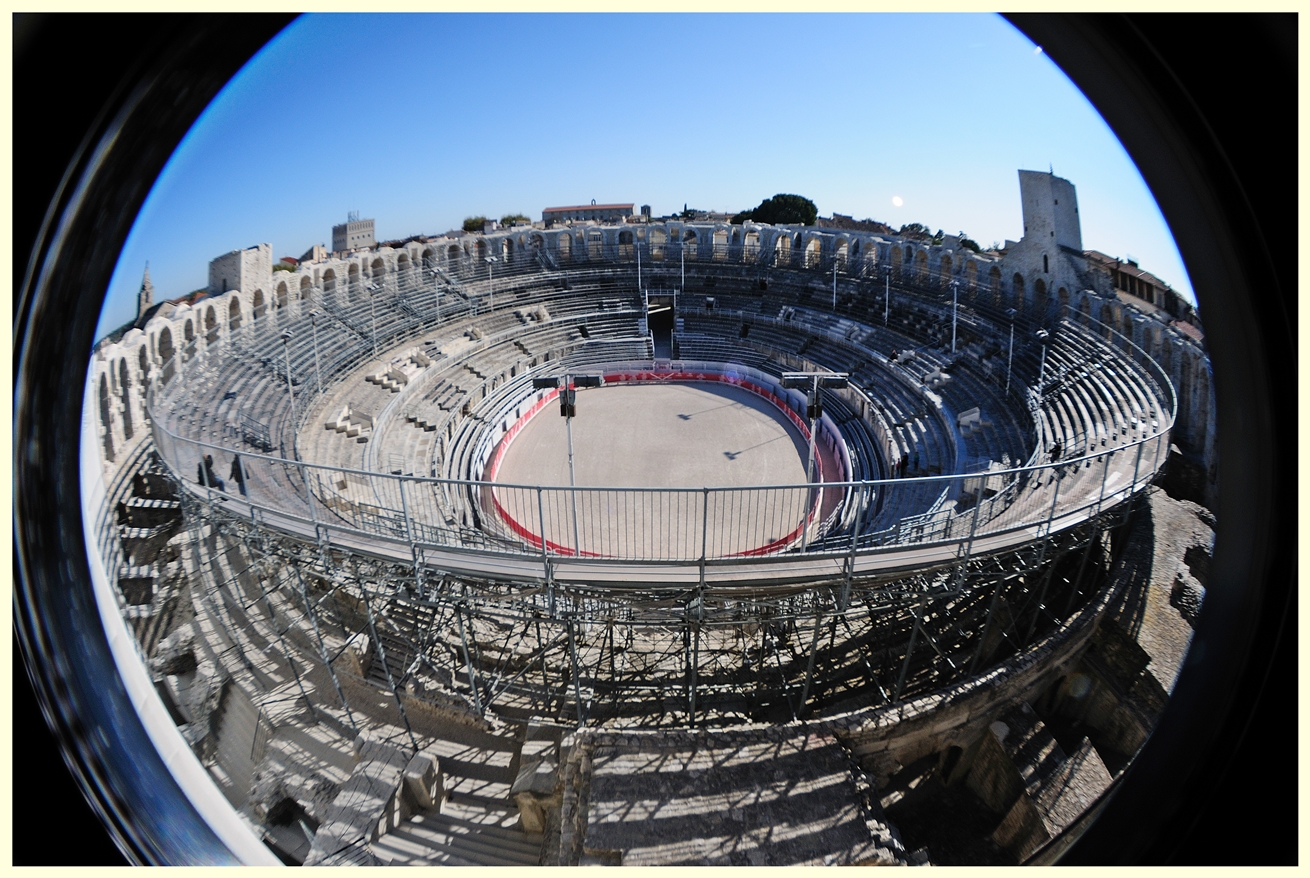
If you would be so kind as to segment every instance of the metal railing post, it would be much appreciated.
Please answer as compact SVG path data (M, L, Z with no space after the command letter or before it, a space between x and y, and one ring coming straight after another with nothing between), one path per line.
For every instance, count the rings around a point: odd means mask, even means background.
M708 507L709 487L702 487L703 498L702 509L702 545L699 562L699 583L701 588L704 588L706 580L707 545L708 523Z

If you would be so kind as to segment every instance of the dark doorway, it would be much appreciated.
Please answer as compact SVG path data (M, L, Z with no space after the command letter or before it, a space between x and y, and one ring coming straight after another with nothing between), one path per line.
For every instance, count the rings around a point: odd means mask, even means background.
M655 357L668 359L673 357L672 338L674 326L674 312L670 305L652 305L648 309L648 326L653 338Z

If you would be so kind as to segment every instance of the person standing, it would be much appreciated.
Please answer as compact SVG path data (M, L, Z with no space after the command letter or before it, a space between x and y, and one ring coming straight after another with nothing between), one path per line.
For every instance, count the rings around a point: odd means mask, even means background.
M212 455L206 454L204 460L204 473L209 485L216 487L221 491L225 491L225 484L214 472Z
M230 477L237 485L242 496L248 496L245 484L245 478L239 456L239 454L234 454L231 466Z

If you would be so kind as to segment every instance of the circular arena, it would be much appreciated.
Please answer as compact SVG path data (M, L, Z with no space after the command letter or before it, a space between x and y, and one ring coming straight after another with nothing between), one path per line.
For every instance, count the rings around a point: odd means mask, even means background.
M884 784L897 769L931 753L967 767L970 742L1001 710L1060 681L1107 603L1108 538L1166 462L1178 407L1170 376L1137 342L1054 290L1004 282L987 257L950 256L901 240L782 227L654 223L515 232L362 252L295 275L249 300L201 301L157 335L147 388L148 440L107 452L118 474L101 517L132 533L102 546L109 569L127 569L168 540L167 570L189 593L165 614L132 624L150 663L189 665L161 682L181 715L209 715L205 748L228 799L260 826L265 841L292 862L482 862L449 838L481 832L503 862L915 862L861 783ZM856 810L795 842L746 845L730 856L702 839L682 854L619 817L641 755L731 765L754 747L837 785ZM392 750L437 764L379 824L332 808L361 765L393 764ZM155 602L162 585L134 586L120 576L125 611ZM1037 830L1006 847L1027 857Z

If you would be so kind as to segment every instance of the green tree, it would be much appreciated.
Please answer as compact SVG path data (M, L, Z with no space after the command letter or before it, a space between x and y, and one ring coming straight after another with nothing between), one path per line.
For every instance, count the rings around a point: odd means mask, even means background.
M805 197L793 194L778 194L770 198L766 199L754 209L737 214L733 217L732 222L739 224L748 220L772 224L792 224L813 225L817 218L817 207L812 201Z
M923 238L929 238L931 235L928 228L920 223L911 223L903 225L898 231L897 235L902 237Z
M511 228L515 222L521 222L530 223L531 221L529 217L525 215L517 213L513 213L502 216L500 220L501 227Z
M463 219L462 229L466 232L479 232L483 231L484 226L487 221L486 216L474 216Z

